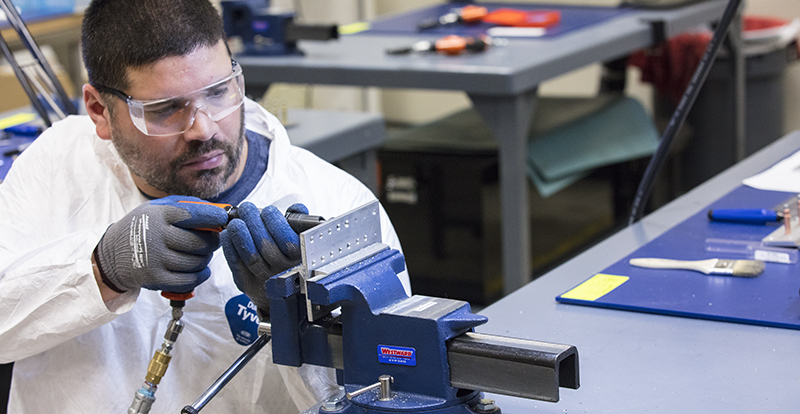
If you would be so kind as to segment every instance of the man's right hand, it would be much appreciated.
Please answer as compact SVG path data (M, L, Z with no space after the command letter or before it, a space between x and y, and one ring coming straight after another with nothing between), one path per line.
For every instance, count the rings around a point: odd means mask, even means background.
M104 283L118 293L141 287L148 289L182 293L190 291L210 277L209 263L215 250L219 247L219 232L209 230L219 228L227 223L227 213L217 206L209 204L198 198L179 196L171 196L142 204L108 228L95 249L95 260Z

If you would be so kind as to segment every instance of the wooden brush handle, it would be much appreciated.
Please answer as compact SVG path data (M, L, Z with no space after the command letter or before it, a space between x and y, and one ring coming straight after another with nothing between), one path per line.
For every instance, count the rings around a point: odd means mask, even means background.
M712 269L716 263L718 259L712 259L692 261L665 259L655 258L637 258L633 259L630 259L629 263L633 266L650 268L671 269L679 269L692 270L706 273Z

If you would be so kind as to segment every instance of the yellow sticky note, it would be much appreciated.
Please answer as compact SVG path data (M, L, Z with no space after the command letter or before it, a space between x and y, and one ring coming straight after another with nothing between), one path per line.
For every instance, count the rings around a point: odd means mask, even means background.
M367 30L371 27L369 22L357 22L355 23L348 24L346 25L342 25L338 27L338 33L342 35L353 34Z
M23 124L32 121L36 119L37 115L32 113L20 113L13 115L0 119L0 130L11 127Z
M597 274L571 290L560 296L563 298L581 300L592 301L596 300L612 291L627 281L630 277L604 274Z

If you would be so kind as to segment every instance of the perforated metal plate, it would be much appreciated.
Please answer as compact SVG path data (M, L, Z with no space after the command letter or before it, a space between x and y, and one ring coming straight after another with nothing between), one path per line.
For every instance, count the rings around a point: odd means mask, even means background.
M321 278L355 261L364 259L364 253L381 251L385 246L375 246L381 244L381 231L379 202L376 200L363 206L329 220L300 234L302 265L299 270L301 279L301 291L306 297L307 312L309 321L313 321L328 313L331 309L312 304L307 296L307 282L315 277L315 271L321 269Z
M307 278L315 270L332 262L354 253L372 244L381 242L381 235L380 214L378 201L376 200L356 209L327 221L315 227L304 232L300 235L302 256L303 263L308 272Z

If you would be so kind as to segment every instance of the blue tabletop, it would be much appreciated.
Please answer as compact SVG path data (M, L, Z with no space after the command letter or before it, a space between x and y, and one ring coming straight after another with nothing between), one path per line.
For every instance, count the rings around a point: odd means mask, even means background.
M575 345L580 355L581 388L577 390L562 390L560 402L553 404L493 394L489 396L506 413L670 414L687 412L739 414L796 412L800 397L798 331L768 326L587 306L574 306L553 299L595 274L612 268L644 246L654 249L662 236L681 223L698 225L700 234L721 224L699 220L709 207L771 207L793 194L764 192L764 200L751 199L749 187L737 193L743 179L758 173L800 149L800 131L784 137L686 194L485 309L480 312L490 318L488 323L476 329L480 332ZM797 298L800 278L795 272L796 283L775 299L774 308L789 312ZM779 264L769 263L767 269L759 278L766 282L772 278L782 285L781 275L773 272ZM708 276L692 272L698 283L709 282ZM773 227L753 227L759 235ZM702 250L697 239L686 241ZM774 300L762 294L760 301ZM715 307L720 299L710 300Z

